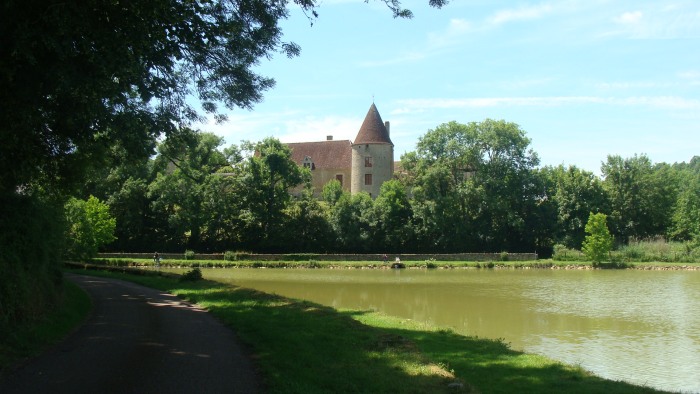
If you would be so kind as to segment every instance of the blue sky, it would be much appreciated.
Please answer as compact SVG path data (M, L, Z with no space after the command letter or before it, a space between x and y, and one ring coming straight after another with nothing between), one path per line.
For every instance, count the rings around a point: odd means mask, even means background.
M323 0L313 25L294 5L289 19L283 23L284 39L301 45L301 56L291 59L280 55L261 62L258 72L276 79L277 84L253 110L231 110L228 123L200 127L224 137L227 145L274 136L285 142L319 141L332 134L335 139L354 139L373 100L384 121L391 121L391 138L395 145L395 158L415 149L415 142L429 130L449 121L464 123L492 118L516 123L526 132L543 165L574 165L598 174L609 153L627 157L645 153L654 162L680 163L700 154L700 1L563 0L559 1L484 1L454 0L441 10L428 7L428 0L403 0L403 5L415 12L412 20L394 19L382 2L357 0Z

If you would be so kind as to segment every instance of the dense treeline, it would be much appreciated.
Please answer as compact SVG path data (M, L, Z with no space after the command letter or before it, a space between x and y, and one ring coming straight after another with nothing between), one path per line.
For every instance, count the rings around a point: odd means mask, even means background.
M534 252L548 256L556 243L572 249L581 249L589 213L606 213L609 227L619 245L634 239L662 238L683 241L698 240L700 217L700 156L679 164L652 163L645 154L632 157L609 156L601 168L602 178L574 166L541 167L526 135L516 124L488 119L467 124L449 122L429 131L418 141L416 151L404 154L394 180L385 183L374 201L369 195L343 192L338 181L332 181L319 191L310 190L310 171L291 162L289 148L273 138L223 149L221 137L189 130L185 138L167 139L158 146L156 156L150 160L123 162L116 153L109 168L95 173L83 191L83 198L93 195L106 202L116 220L116 241L107 246L109 251L138 252L153 250L179 252L188 249L203 252L243 251L260 252L420 252L435 253L466 252ZM287 191L298 185L304 186L300 194L293 196Z
M186 127L206 114L217 120L225 119L223 108L252 108L275 83L274 79L258 73L257 63L277 53L292 57L299 55L300 46L282 40L280 21L289 17L291 8L299 7L311 22L318 16L319 1L311 0L248 2L219 0L200 2L160 0L129 2L61 2L5 0L0 13L0 103L0 223L0 337L6 338L10 326L39 315L57 301L60 281L60 264L65 255L66 238L74 256L90 252L101 241L90 237L92 230L99 230L101 240L110 238L111 221L101 220L102 210L100 201L69 202L69 224L64 221L64 208L71 195L82 188L87 172L100 173L105 165L127 162L142 163L121 169L128 173L112 175L103 188L120 221L133 229L122 228L118 242L141 248L148 247L146 240L155 239L167 245L179 243L178 231L194 231L187 239L228 240L239 229L230 225L254 225L254 221L242 218L233 223L212 224L217 219L204 217L222 194L196 196L207 204L180 206L167 200L180 198L171 186L181 193L206 193L229 186L227 181L210 180L206 168L198 168L186 174L193 183L169 184L170 178L158 179L160 163L146 163L159 139L166 135L169 143L190 138ZM397 0L375 0L387 5L395 17L410 18L413 14ZM247 235L245 241L263 248L269 241L268 235ZM267 217L266 230L275 230L278 211ZM175 206L183 215L160 215ZM431 6L441 8L447 0L428 0ZM233 220L231 214L213 213L223 220ZM155 236L139 232L145 227L156 231ZM284 199L268 197L268 201L284 204ZM109 188L119 182L118 193ZM215 183L202 186L198 179ZM155 200L162 206L150 206Z

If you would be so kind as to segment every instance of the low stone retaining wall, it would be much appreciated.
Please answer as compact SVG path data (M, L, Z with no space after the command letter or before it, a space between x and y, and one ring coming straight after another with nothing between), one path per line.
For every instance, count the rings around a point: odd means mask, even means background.
M403 261L424 261L433 259L437 261L528 261L537 260L537 253L462 253L460 254L387 254L387 260L392 263L397 256ZM259 254L235 253L235 260L282 261L307 261L311 260L324 261L383 261L383 254L308 254L304 253L292 254ZM154 254L148 253L100 253L98 257L103 258L126 259L152 259ZM192 260L224 260L224 254L195 254ZM160 258L171 260L175 259L180 260L185 259L185 254L160 253Z

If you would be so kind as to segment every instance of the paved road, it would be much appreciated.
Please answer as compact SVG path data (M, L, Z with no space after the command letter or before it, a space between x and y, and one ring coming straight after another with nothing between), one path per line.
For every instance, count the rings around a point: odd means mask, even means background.
M208 313L171 295L123 281L69 274L68 278L86 290L93 300L94 308L90 318L80 329L52 350L27 363L0 382L0 393L254 393L259 391L259 383L252 364L236 341L234 333Z

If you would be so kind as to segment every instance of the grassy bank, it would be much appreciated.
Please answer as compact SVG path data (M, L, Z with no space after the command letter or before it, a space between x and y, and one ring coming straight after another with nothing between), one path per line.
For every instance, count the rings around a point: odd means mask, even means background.
M236 261L216 260L201 260L169 259L161 261L160 266L166 268L318 268L360 268L389 269L393 262L385 263L374 261L319 261L315 260L301 261L267 261L245 260ZM492 261L488 262L460 261L401 261L406 268L448 269L467 268L483 269L487 268L528 268L561 269L590 269L594 268L590 261L576 260L558 261L550 259L527 261ZM700 269L700 264L673 262L651 262L602 263L600 268L635 269ZM155 263L150 259L133 259L121 258L119 259L95 259L94 263L101 264L111 267L152 267Z
M395 318L370 311L339 310L307 302L289 299L256 291L210 281L182 282L170 277L98 273L118 277L170 292L207 308L224 322L234 328L241 340L249 347L265 381L266 391L274 393L387 392L425 393L456 392L509 393L515 392L566 393L635 393L656 391L620 382L609 381L589 374L580 368L563 365L544 357L513 351L503 342L467 337L409 320Z
M40 320L14 328L12 332L8 333L0 338L0 375L9 367L18 363L27 358L38 354L52 344L62 339L83 321L91 308L89 298L84 291L72 283L65 281L62 299L58 303L58 307L51 313Z

